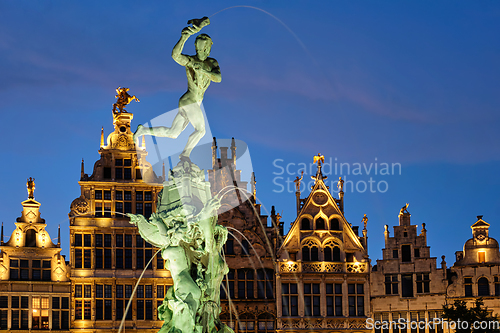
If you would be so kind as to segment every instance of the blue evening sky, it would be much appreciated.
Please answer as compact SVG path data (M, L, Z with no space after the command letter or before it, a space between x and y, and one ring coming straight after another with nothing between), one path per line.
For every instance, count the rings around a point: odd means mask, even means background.
M210 86L203 101L212 134L220 139L233 137L247 143L257 181L257 194L264 210L276 206L287 226L295 219L295 194L286 185L300 172L298 163L311 163L313 155L321 152L328 161L351 164L350 173L335 174L335 165L328 175L334 191L337 176L347 176L345 203L346 219L357 226L366 212L368 216L369 255L373 262L381 257L384 225L395 226L400 208L409 201L413 224L426 223L432 256L446 255L449 266L454 263L454 255L471 235L471 226L480 214L491 224L490 235L500 240L499 216L500 212L500 132L500 81L500 3L496 1L457 2L453 1L252 1L248 2L188 1L0 1L0 109L3 143L0 189L0 216L8 238L21 211L21 201L26 199L26 177L36 178L36 196L52 237L57 237L57 225L62 225L63 253L69 254L68 214L71 201L79 195L80 160L84 157L89 175L98 156L101 125L107 135L113 130L111 108L117 86L127 87L142 100L127 107L134 115L133 128L175 108L186 87L185 71L169 55L188 19L211 15L211 25L202 30L213 38L212 56L220 63L223 81ZM393 175L379 174L385 163L402 165ZM370 171L353 172L356 163L365 164ZM188 40L185 53L194 54L193 39Z

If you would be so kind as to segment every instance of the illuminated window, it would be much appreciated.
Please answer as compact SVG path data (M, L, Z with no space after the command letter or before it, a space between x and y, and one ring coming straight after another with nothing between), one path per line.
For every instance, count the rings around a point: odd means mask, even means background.
M484 251L480 251L479 253L478 251L478 262L480 263L484 263L485 261L485 253Z
M49 297L44 297L32 296L32 329L36 329L45 330L49 329Z
M298 316L298 291L296 283L282 283L282 317L294 316Z
M75 320L91 320L91 296L92 298L91 287L92 287L89 283L88 285L76 284L75 287Z
M304 299L304 315L308 317L311 316L321 316L320 305L320 283L303 283Z
M342 284L337 284L327 283L325 287L326 287L326 296L327 312L327 316L343 316L342 309Z
M75 236L74 248L75 246L75 268L91 268L91 235L87 234L75 233L74 238ZM82 241L83 238L83 243Z

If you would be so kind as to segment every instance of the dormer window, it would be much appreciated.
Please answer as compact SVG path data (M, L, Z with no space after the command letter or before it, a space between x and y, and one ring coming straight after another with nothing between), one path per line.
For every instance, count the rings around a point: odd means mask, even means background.
M485 263L486 259L485 261L485 252L483 251L479 251L478 254L478 262L481 263Z
M320 217L316 221L316 230L325 230L325 223L324 219Z
M337 218L333 218L330 222L331 230L340 230L340 223L338 219Z
M304 217L301 221L301 230L311 230L310 223L309 219L305 218Z

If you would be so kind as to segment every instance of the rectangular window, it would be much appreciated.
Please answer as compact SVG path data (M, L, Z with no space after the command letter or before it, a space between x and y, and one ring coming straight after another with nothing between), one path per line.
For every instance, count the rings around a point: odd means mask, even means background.
M122 179L123 177L123 169L121 168L115 168L115 179L118 180Z
M320 283L303 283L304 293L304 316L321 316L320 305Z
M414 251L414 256L415 258L419 258L420 256L420 250L419 248L415 248Z
M412 274L403 274L405 275L401 275L402 285L402 297L414 297L413 288L413 279Z
M327 283L325 287L326 287L326 298L327 316L342 316L342 285L340 284Z
M126 180L130 180L131 178L131 168L124 168L124 179Z
M237 271L238 275L238 298L243 299L253 299L254 297L254 271L252 270L241 269Z
M364 309L364 284L348 284L348 300L349 312L349 316L365 316Z
M258 298L263 299L272 299L274 298L273 287L273 281L274 271L269 269L261 269L257 271L258 285L257 291L258 293Z
M472 278L468 277L465 277L464 280L465 295L466 297L470 297L473 296L472 287Z
M229 293L230 298L233 299L235 298L234 288L235 278L235 271L236 270L230 269L226 276L224 278L221 285L221 299L227 299L227 294Z
M499 276L495 276L494 279L495 292L495 296L500 296L500 278Z
M102 200L103 196L102 195L102 190L96 190L95 193L95 199L98 200Z
M395 249L393 251L393 258L396 259L398 258L398 251L399 250Z
M402 262L411 262L411 245L402 245L401 248L402 258Z
M417 293L429 293L430 291L430 283L429 274L416 274L416 279Z
M385 275L385 291L386 295L394 294L394 295L398 294L398 276L397 274L395 275Z
M282 283L282 316L286 317L291 316L298 316L298 291L296 283Z
M136 311L138 320L153 320L153 314L152 285L139 285L137 290Z
M104 167L103 174L103 178L106 179L111 179L111 168L109 167Z

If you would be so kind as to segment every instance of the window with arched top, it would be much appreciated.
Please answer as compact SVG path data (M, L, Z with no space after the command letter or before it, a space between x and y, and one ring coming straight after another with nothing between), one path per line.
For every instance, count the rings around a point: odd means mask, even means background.
M489 282L487 278L485 277L481 277L478 281L478 296L490 296L489 287Z
M310 222L309 219L305 218L304 217L301 221L301 230L311 230Z
M340 222L337 218L333 218L330 222L330 229L333 230L340 230Z
M320 217L316 221L316 230L325 230L325 223L324 219Z
M28 229L26 232L26 236L25 247L36 247L36 237L37 233L36 230L32 229Z
M341 261L340 256L340 248L336 246L328 246L324 248L324 261L328 261L339 262Z
M302 250L302 261L318 261L319 259L319 249L317 245L312 241L308 241L307 243L303 245Z

